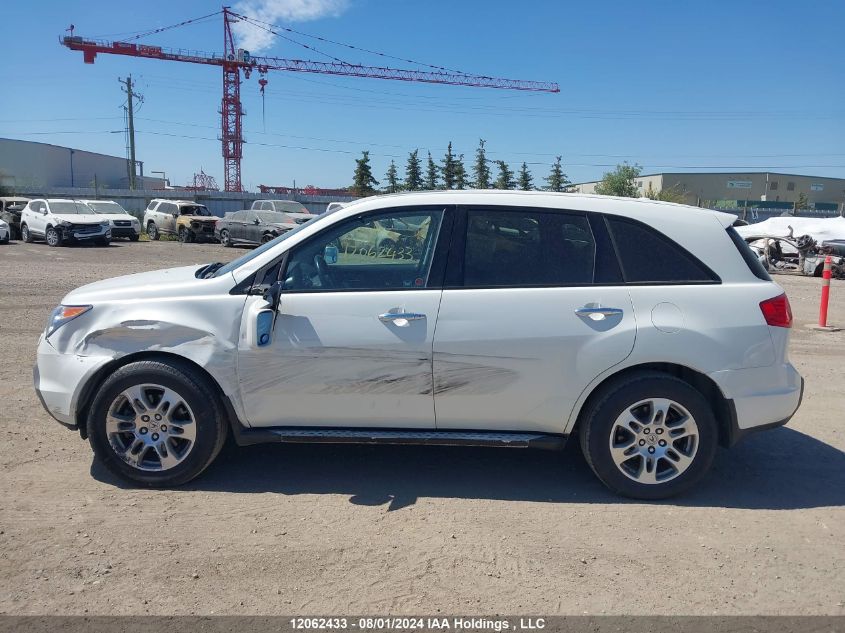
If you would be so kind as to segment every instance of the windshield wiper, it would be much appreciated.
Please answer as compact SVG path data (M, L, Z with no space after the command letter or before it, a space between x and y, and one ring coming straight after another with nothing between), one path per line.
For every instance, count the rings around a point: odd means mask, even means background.
M196 271L195 275L197 278L206 279L212 277L217 270L223 266L224 266L224 262L215 262L202 267Z

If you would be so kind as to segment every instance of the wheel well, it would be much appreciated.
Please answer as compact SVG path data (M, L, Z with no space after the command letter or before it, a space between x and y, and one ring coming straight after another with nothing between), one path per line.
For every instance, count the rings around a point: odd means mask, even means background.
M87 439L87 415L96 393L107 377L122 367L134 362L157 360L167 362L176 362L191 369L204 379L218 397L218 403L231 423L235 423L237 419L230 401L217 382L209 372L193 361L182 356L166 352L138 352L120 358L110 362L102 367L87 381L80 395L76 410L76 424L83 439Z
M688 367L672 363L658 362L641 364L626 368L606 378L594 388L581 407L574 427L571 434L575 434L581 422L581 418L585 415L593 401L601 396L619 382L634 374L646 371L656 371L679 378L700 392L706 399L710 405L719 428L719 441L724 447L729 444L731 424L735 414L732 400L726 399L714 381L704 374Z

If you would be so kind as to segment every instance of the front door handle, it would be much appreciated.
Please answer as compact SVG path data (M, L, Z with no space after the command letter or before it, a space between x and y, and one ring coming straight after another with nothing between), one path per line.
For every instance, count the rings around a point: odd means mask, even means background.
M585 307L587 306L575 310L575 314L580 317L585 317L595 321L600 321L612 316L623 315L623 309L608 307Z
M396 312L398 313L389 312L378 315L379 320L385 323L392 323L399 327L407 327L411 321L423 320L427 318L425 314L418 313Z

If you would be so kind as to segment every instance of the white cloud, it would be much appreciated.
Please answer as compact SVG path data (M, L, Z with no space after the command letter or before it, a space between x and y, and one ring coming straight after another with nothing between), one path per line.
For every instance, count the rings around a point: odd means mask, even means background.
M345 11L350 0L243 0L234 5L234 11L253 19L274 24L286 22L301 22L313 20L328 16L337 17ZM272 47L277 37L262 28L240 21L233 24L233 32L238 46L255 54L263 52Z

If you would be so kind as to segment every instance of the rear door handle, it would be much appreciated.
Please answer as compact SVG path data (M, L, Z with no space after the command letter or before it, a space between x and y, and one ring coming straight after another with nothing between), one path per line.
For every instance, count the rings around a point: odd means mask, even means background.
M385 323L392 323L399 327L407 327L411 321L425 320L427 315L419 313L413 313L401 312L395 313L389 312L378 315L379 320Z
M610 316L623 315L623 309L608 307L583 307L575 310L575 314L580 317L585 317L595 321L603 320Z

